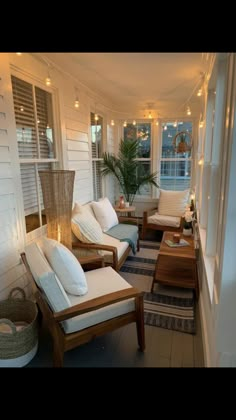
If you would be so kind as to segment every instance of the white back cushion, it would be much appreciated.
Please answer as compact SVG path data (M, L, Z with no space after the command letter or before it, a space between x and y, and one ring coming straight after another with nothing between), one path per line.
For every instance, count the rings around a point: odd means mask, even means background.
M71 304L59 280L46 259L37 243L31 243L30 245L26 246L25 251L26 257L32 274L36 283L40 289L44 292L52 310L56 312L63 310L71 306Z
M103 232L107 231L111 228L119 223L117 215L108 198L104 198L98 202L92 202L93 210L95 214L97 220L101 227Z
M188 202L189 198L189 189L187 190L182 191L160 190L160 194L158 206L158 213L162 215L177 216L181 216L184 214L186 206Z
M72 230L75 235L81 242L88 243L101 243L103 237L103 233L100 225L97 221L88 211L86 211L79 213L75 213L73 217L72 218L71 224Z
M75 202L74 205L72 212L72 216L73 218L75 214L80 213L84 213L84 212L88 213L95 218L95 215L93 211L92 204L91 202L88 203L83 205L78 202Z
M69 249L55 240L46 238L43 238L43 251L46 257L53 269L57 275L62 285L67 293L78 295L82 295L86 294L88 290L87 285L86 278L83 270L79 262Z

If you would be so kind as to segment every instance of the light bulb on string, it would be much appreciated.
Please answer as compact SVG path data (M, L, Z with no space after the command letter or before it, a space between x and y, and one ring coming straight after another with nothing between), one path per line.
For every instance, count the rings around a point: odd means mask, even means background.
M187 109L186 113L187 111L187 115L191 115L191 110L189 106L188 105Z
M75 88L75 96L74 107L78 109L80 105L78 97L78 92L76 86Z
M156 121L156 126L160 125L159 124L158 118Z
M175 127L176 129L177 125L177 121L175 121L173 125L173 127Z
M114 120L112 118L111 122L111 126L114 126L115 124Z
M136 120L133 120L133 124L135 127L136 123Z
M125 120L123 124L124 127L127 127L127 121Z
M49 86L51 85L51 79L49 69L49 65L48 68L48 74L45 80L46 85Z

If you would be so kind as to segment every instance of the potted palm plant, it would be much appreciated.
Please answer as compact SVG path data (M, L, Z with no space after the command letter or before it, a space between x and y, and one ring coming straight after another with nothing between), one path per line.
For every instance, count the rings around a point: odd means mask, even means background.
M102 168L101 172L102 176L114 175L117 180L124 195L126 202L132 205L135 195L139 192L141 187L145 185L153 185L158 188L159 187L156 181L157 172L151 173L149 174L145 173L142 163L139 161L137 159L139 148L139 140L121 140L119 145L119 149L118 156L112 154L107 152L103 153L103 157Z

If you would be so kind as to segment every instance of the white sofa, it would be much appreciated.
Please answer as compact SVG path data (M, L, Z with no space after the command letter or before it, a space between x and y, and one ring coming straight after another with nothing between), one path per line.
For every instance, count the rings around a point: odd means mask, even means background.
M73 242L72 245L73 252L78 258L90 256L98 254L104 257L105 264L110 265L117 271L118 271L126 259L130 252L131 248L128 242L119 240L109 235L102 231L102 239L99 243L89 242L83 242L76 237L73 232L72 237ZM90 215L98 221L95 214L93 210L92 202L82 205L84 211L88 212ZM139 250L139 239L138 226L136 220L128 219L127 217L126 221L131 224L135 225L136 229L137 237L137 250ZM72 212L72 218L75 213L75 209Z

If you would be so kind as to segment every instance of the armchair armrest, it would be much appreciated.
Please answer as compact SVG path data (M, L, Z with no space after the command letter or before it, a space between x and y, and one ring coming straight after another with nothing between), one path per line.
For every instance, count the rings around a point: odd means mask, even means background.
M53 318L57 321L60 322L67 319L95 310L99 309L103 307L108 306L117 302L132 298L135 298L139 296L143 296L144 292L132 287L130 288L111 293L90 300L66 309L62 311L53 314Z
M153 214L157 211L157 207L154 208L143 212L143 222L147 223L147 218Z
M72 243L72 249L88 249L101 250L105 250L111 252L113 257L113 267L117 272L118 266L118 257L117 248L113 246L101 244L89 243L76 242Z
M130 217L122 216L118 216L119 223L124 223L136 225L138 226L138 218L136 217Z
M80 257L78 257L78 260L82 266L85 266L87 268L91 263L92 265L92 269L95 263L97 265L101 268L105 266L104 261L104 260L103 256L99 256L100 255L96 256Z

